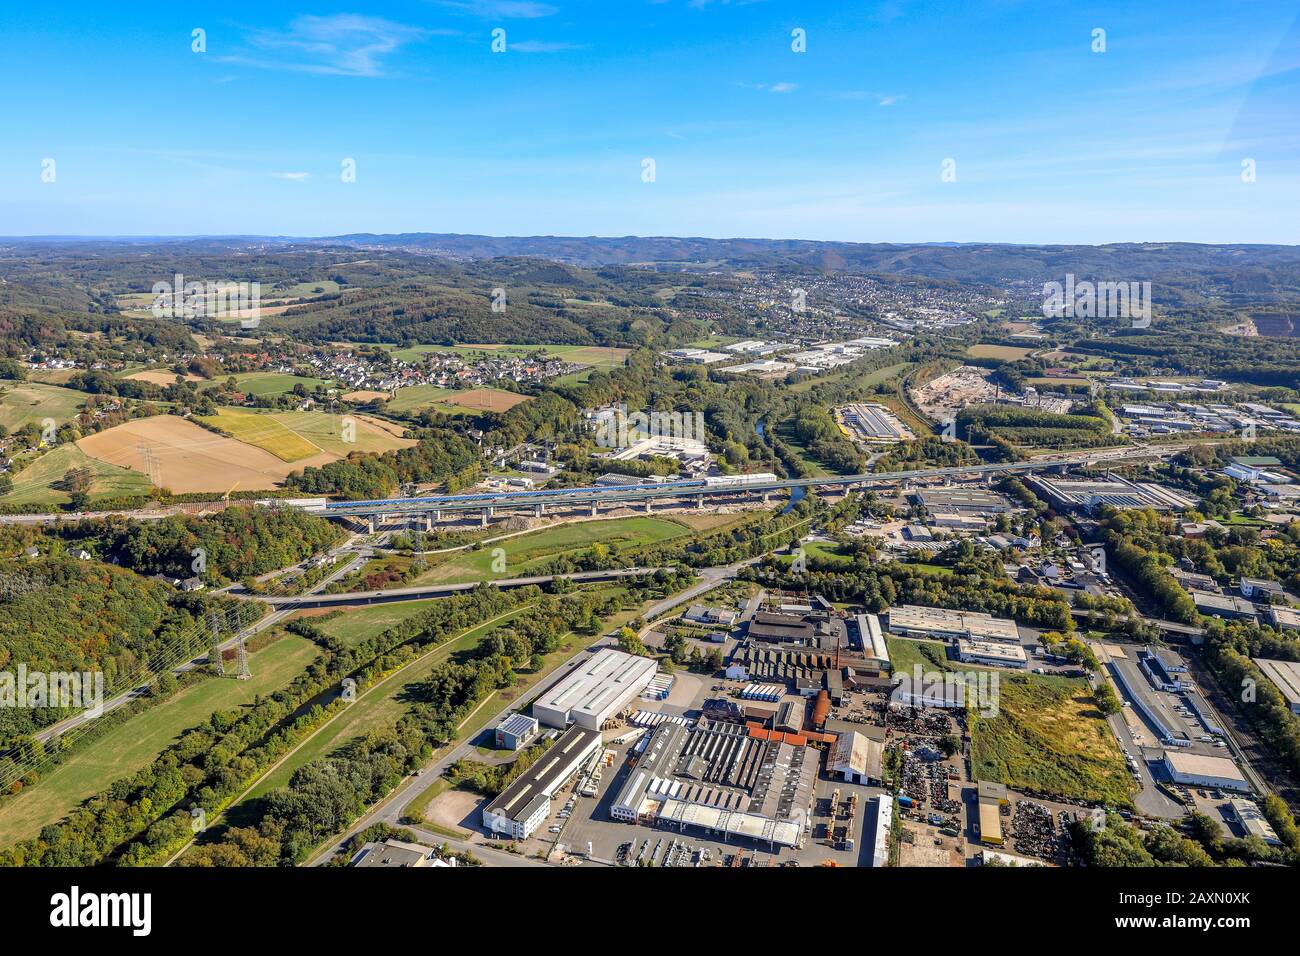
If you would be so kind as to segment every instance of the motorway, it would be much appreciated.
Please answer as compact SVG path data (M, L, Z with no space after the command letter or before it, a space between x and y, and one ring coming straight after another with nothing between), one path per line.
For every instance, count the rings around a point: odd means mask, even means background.
M269 604L285 613L298 609L396 602L442 597L475 589L484 584L500 588L508 588L548 584L559 578L577 583L612 580L649 574L661 569L636 567L627 569L616 569L582 572L567 574L479 580L459 583L329 594L310 593L302 595L281 597L252 595L234 589L229 592L232 597L257 600Z
M479 511L487 513L495 509L542 508L552 504L560 506L645 503L666 499L702 499L707 496L768 494L798 488L825 487L845 490L934 478L974 477L1050 470L1056 468L1169 457L1191 447L1189 443L1073 452L1035 457L1027 461L848 475L773 480L740 485L704 485L673 483L513 492L417 497L331 503L305 510L333 517Z

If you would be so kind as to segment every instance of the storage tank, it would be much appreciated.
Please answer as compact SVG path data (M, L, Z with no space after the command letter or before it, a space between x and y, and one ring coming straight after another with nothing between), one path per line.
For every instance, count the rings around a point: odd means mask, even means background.
M830 713L831 703L828 693L824 688L818 692L814 705L812 716L812 726L819 729L823 727Z

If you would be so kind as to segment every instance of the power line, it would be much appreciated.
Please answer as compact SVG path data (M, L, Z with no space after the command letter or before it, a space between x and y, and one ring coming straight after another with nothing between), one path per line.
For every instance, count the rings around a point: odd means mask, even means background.
M151 656L151 662L143 665L127 680L118 685L124 689L114 697L132 693L157 675L172 672L185 663L195 659L194 645L205 630L215 629L212 633L219 633L220 621L224 619L227 632L235 631L242 640L244 629L239 619L239 608L229 606L219 618L215 611L209 613L207 622L196 621L169 640L168 647ZM26 763L21 763L18 759L25 748L57 744L61 752L69 750L96 726L94 718L87 718L75 726L42 742L35 734L32 739L0 756L14 760L14 766L0 773L0 792L7 792L14 783L36 770L42 769L58 754L46 752L36 756Z

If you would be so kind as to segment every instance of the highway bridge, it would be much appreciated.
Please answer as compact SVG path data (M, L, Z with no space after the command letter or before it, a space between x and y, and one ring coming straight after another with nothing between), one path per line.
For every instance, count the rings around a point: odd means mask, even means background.
M707 498L718 496L760 495L766 500L771 495L799 488L819 488L849 490L937 478L978 478L1170 457L1191 447L1185 444L1145 446L1090 451L1078 451L1041 456L1025 461L806 478L752 480L743 475L728 479L693 479L647 484L546 489L333 502L318 499L309 504L298 501L298 507L329 517L354 517L367 520L388 515L424 514L434 521L449 513L480 512L484 524L499 510L533 510L541 516L548 506L569 508L590 505L593 515L599 505L630 506L643 503L648 511L653 501L692 500L701 508Z

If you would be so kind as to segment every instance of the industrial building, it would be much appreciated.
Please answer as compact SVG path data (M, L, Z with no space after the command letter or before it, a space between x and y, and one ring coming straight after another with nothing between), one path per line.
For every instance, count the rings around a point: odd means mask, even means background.
M1119 509L1148 508L1158 511L1182 511L1195 506L1196 500L1184 494L1150 483L1139 483L1116 477L1098 480L1079 480L1057 479L1034 474L1026 479L1056 508L1069 511L1093 511L1105 504Z
M962 640L957 641L958 657L962 662L1009 668L1025 668L1028 663L1028 658L1022 645L989 641Z
M1273 627L1279 630L1300 630L1300 611L1291 607L1275 605L1268 608L1268 615Z
M801 842L808 825L820 757L803 736L755 730L739 724L701 719L691 725L668 721L656 727L609 810L612 818L626 822L663 822L683 828L692 826L729 836L746 836L772 845L795 846Z
M815 635L815 627L802 616L797 614L761 610L755 613L748 626L747 635L750 639L773 643L794 643L806 645L811 644Z
M641 693L656 673L657 665L653 659L636 656L612 649L602 649L538 697L533 706L533 714L541 723L561 729L572 723L597 732Z
M887 643L877 615L866 613L853 616L854 627L851 633L856 638L865 662L875 666L877 672L888 672L892 667Z
M1005 844L1001 818L1001 809L1009 804L1006 785L999 783L982 781L977 784L978 829L981 842L998 846Z
M1257 615L1253 604L1241 596L1221 594L1193 590L1189 592L1199 613L1229 619L1256 619Z
M1113 656L1110 667L1117 683L1131 701L1135 709L1143 716L1166 746L1191 747L1191 741L1181 722L1165 700L1152 685L1140 666L1130 659Z
M987 516L1013 512L1016 508L1007 497L996 492L973 486L949 486L923 489L914 492L913 499L933 515L940 514L954 514L974 516Z
M520 750L538 733L539 725L536 719L523 714L514 713L495 729L494 739L497 749Z
M373 841L365 843L350 862L351 867L364 868L383 868L428 867L434 865L434 854L432 849L421 845L393 839L380 842Z
M875 443L888 443L915 439L915 434L898 417L891 409L877 403L850 404L834 411L844 429L852 437L860 442Z
M1300 715L1300 662L1257 658L1253 658L1254 662L1269 680L1274 684L1285 699L1292 713Z
M604 745L600 731L576 725L567 730L534 764L521 774L498 796L482 809L482 819L485 830L517 839L527 839L550 814L552 795L569 781L587 761L598 755Z
M838 734L835 742L828 751L827 762L827 774L833 777L850 783L879 784L882 779L883 742L871 739L864 733L852 731Z
M941 640L955 640L1000 641L1020 644L1020 636L1016 623L1008 619L993 618L988 613L906 605L892 607L888 612L888 626L891 633L914 637Z
M1208 787L1249 793L1251 787L1233 760L1225 757L1196 754L1185 751L1172 750L1165 752L1163 760L1165 768L1176 783L1197 787Z
M683 623L709 627L731 627L737 619L737 613L728 609L695 605L691 605L681 618Z
M1243 828L1247 837L1258 837L1271 846L1281 846L1282 844L1274 829L1257 804L1253 801L1241 798L1234 798L1229 803L1232 818Z
M1219 736L1225 736L1225 731L1219 723L1217 715L1199 691L1194 688L1183 692L1188 709L1192 711L1201 722L1207 733Z
M1154 686L1163 691L1182 691L1192 689L1194 685L1183 675L1187 673L1186 664L1178 655L1168 650L1161 649L1154 652L1139 650L1137 654L1139 667Z
M894 801L892 796L882 795L875 798L877 810L872 842L872 868L887 866L889 859L889 838L893 820Z

